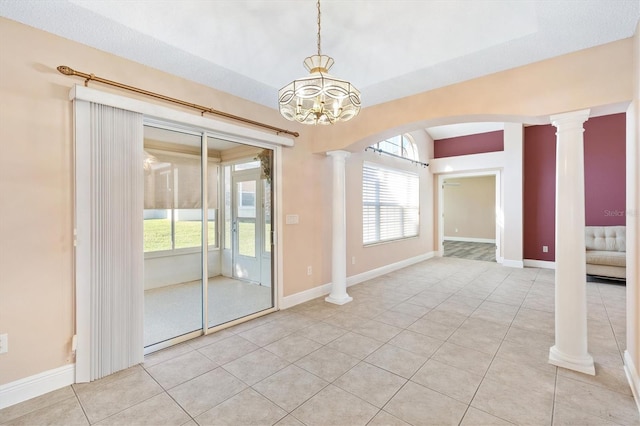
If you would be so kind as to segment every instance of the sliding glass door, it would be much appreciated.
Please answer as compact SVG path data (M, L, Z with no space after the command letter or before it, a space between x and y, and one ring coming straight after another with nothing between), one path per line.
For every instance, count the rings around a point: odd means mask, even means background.
M272 238L271 215L272 198L271 183L272 151L217 139L203 132L165 127L155 124L145 126L144 159L145 180L144 205L145 295L145 346L148 352L204 333L208 328L220 326L274 307L274 297L272 285Z
M145 303L145 346L153 345L202 329L202 269L203 237L201 143L201 135L145 126L144 162L145 178L144 205Z
M224 166L226 183L225 198L226 234L223 261L223 274L209 279L209 326L215 326L274 307L271 280L272 271L271 262L271 205L270 176L266 177L262 171L264 162L271 160L270 152L263 154L264 160L259 161L251 157Z

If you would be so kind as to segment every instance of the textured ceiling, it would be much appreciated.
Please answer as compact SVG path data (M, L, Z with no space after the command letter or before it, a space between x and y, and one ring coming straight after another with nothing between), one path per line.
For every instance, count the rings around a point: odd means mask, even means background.
M373 0L323 0L322 5L322 51L336 59L331 74L350 81L361 90L364 107L632 36L640 16L640 0ZM0 0L0 15L206 85L273 108L277 106L277 90L290 81L306 74L301 61L316 52L316 5L314 0L102 0ZM98 74L100 70L81 70Z

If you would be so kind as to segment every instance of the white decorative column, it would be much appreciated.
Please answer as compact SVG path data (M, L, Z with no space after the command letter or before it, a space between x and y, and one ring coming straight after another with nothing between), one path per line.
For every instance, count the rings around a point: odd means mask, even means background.
M330 295L324 299L328 302L340 305L346 304L354 299L346 293L346 217L345 188L346 184L345 175L345 160L351 154L347 151L338 150L327 152L328 156L332 157L333 162L332 197L332 287Z
M585 247L585 211L583 123L589 118L590 109L550 116L552 123L557 129L556 136L556 206L555 259L556 266L555 279L555 345L550 348L549 360L551 364L595 376L594 360L588 352L587 337L586 266Z

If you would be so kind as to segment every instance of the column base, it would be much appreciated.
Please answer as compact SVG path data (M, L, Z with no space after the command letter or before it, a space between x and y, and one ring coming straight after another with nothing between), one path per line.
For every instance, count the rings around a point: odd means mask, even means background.
M565 354L558 350L556 346L550 347L549 356L549 363L557 366L590 375L595 376L595 368L592 356L587 353L584 357L576 357Z
M330 295L324 299L326 300L324 301L334 304L339 305L343 305L352 301L354 299L346 294L344 296L337 298L338 297L333 297Z

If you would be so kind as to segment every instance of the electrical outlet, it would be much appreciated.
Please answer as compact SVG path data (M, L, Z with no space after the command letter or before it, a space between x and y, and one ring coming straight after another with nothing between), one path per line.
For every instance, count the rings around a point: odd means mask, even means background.
M308 276L312 275L312 266L308 266L307 271L307 275L310 275Z
M0 354L9 352L8 351L8 334L5 333L0 335Z
M356 264L356 260L355 256L352 256L352 265L355 265Z
M542 249L543 253L547 253L548 251L548 246L543 246Z

